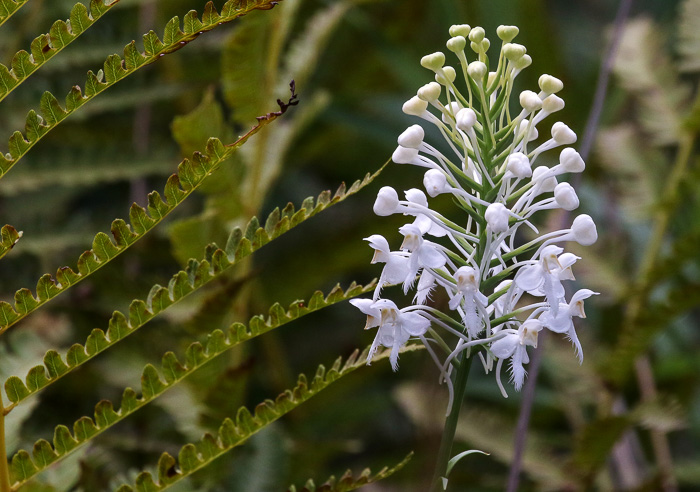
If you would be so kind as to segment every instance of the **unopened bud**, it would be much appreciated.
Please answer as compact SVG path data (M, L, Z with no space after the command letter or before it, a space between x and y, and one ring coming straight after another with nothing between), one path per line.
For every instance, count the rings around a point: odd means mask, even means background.
M463 51L466 46L466 38L463 36L455 36L447 41L446 46L451 52L457 53Z
M468 65L467 71L469 76L478 84L476 85L481 85L488 71L487 66L482 62L478 61L474 61Z
M416 124L409 127L398 137L398 142L399 146L403 147L408 148L418 149L422 143L424 139L425 134L423 128L419 125Z
M376 215L383 216L387 216L395 213L399 205L398 195L395 189L386 185L380 189L374 204L373 209Z
M405 190L405 194L407 201L411 202L424 207L428 207L428 202L424 192L416 188L413 188L406 191Z
M510 26L502 25L497 28L496 32L498 37L506 43L510 42L516 37L519 32L519 28L515 26Z
M550 169L545 166L539 166L533 170L532 181L538 183L540 192L545 193L554 191L557 185L557 181L555 177L550 175L551 176L544 177L550 173Z
M554 198L558 205L563 209L567 211L575 210L579 205L579 199L573 187L569 183L563 182L557 185L554 190Z
M435 101L439 98L442 89L441 85L436 82L431 82L421 87L417 92L417 96L422 100L427 102L431 102Z
M475 43L481 43L481 42L485 37L485 31L482 27L476 26L478 27L475 27L470 31L468 36L470 40L471 41Z
M401 164L411 164L418 156L419 152L417 148L410 148L399 145L395 150L392 155L392 159L394 163Z
M543 103L537 94L530 90L526 90L520 93L520 103L523 108L528 112L533 112L543 107Z
M532 58L528 55L526 54L513 63L514 68L518 70L522 70L526 68L532 64Z
M567 125L562 122L557 122L552 126L551 133L552 137L555 141L557 143L561 145L569 145L575 143L577 140L577 136Z
M551 94L545 98L542 102L542 109L548 113L553 113L559 111L565 107L565 103L563 99L553 94Z
M585 163L578 152L574 149L569 147L561 151L560 158L560 162L563 168L566 172L575 173L582 172L585 168Z
M470 35L471 27L467 24L460 25L453 25L449 28L449 32L450 36L456 37L457 36L461 36L466 38Z
M514 43L506 43L502 49L505 57L512 62L516 61L526 54L526 48L522 45Z
M522 179L527 178L532 176L531 164L526 155L521 152L517 152L508 156L506 163L506 169L515 177Z
M497 233L506 232L508 228L509 215L505 206L501 203L492 203L486 209L484 217L487 223L487 226L492 232Z
M443 171L436 169L430 169L425 173L423 181L426 191L432 198L444 192L447 186L447 181L446 176Z
M417 116L421 116L426 111L428 106L428 102L423 100L416 96L414 96L402 105L402 110L405 114Z
M456 116L462 107L458 102L454 101L445 106L446 111L442 114L442 121L445 123L455 122Z
M595 224L590 216L586 214L583 214L576 217L574 220L571 228L575 239L580 245L586 246L594 244L597 240L598 236Z
M438 83L443 85L448 86L452 84L456 78L456 72L454 68L450 66L444 66L442 69L442 73L436 73L435 79Z
M538 84L542 91L548 94L553 94L562 90L563 86L563 82L559 79L550 75L544 74L539 78Z
M469 132L473 127L477 120L476 113L470 108L464 108L459 110L456 116L456 124L457 128L465 132Z
M422 57L421 62L420 62L423 67L433 71L437 71L444 65L445 61L445 55L441 52L436 52Z

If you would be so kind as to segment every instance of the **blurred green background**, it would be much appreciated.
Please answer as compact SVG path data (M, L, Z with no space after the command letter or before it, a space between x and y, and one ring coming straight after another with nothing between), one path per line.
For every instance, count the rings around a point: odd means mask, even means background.
M24 231L24 238L0 266L0 298L9 301L18 288L33 287L40 275L74 263L98 231L107 231L112 218L127 216L131 201L144 205L147 192L161 188L183 156L202 148L209 135L231 142L255 123L254 117L277 109L276 98L287 99L289 81L295 78L301 103L257 136L164 224L124 255L8 332L0 341L0 375L23 375L51 347L65 348L85 338L93 327L105 328L113 309L125 310L132 299L145 297L154 283L163 284L192 257L201 258L207 242L223 244L231 228L270 211L375 172L390 156L400 132L415 121L401 112L401 104L432 78L419 64L420 56L443 49L450 24L482 25L495 46L497 25L515 24L534 64L518 78L518 90L535 89L539 75L546 72L564 80L562 119L582 137L618 3L609 0L351 1L284 0L279 6L216 29L118 84L60 125L0 182L0 221ZM692 107L698 79L691 61L700 55L679 25L700 26L698 1L646 0L633 4L593 149L579 189L582 211L596 218L600 239L595 246L578 250L577 279L602 295L586 303L588 318L578 325L586 357L580 368L568 342L546 339L519 490L660 490L667 465L658 461L654 435L669 443L672 470L681 490L700 490L700 430L698 301L700 296L698 165L694 142L698 118ZM116 348L49 389L13 415L12 447L24 447L87 414L101 398L118 398L124 386L138 386L142 366L171 349L180 354L188 344L216 328L263 313L276 301L286 304L337 284L366 283L381 273L362 238L377 232L396 242L402 217L376 218L371 208L377 188L389 184L400 190L421 186L421 170L390 165L367 190L322 214L271 244L240 268L164 314ZM398 374L385 361L362 370L330 388L177 490L274 491L352 469L395 464L412 450L417 454L404 470L367 491L426 491L445 413L446 389L437 385L437 371L425 353L403 355ZM213 364L98 439L68 464L42 475L59 490L103 490L139 468L154 465L159 455L214 429L241 405L253 405L294 385L295 377L371 343L373 333L363 332L364 318L350 305L333 306L260 338L223 361ZM60 97L111 54L151 29L161 32L168 19L205 5L191 0L125 0L6 100L0 113L0 137L5 143L46 89ZM492 454L467 456L452 473L455 490L504 491L521 397L502 398L492 376L473 369L455 451L476 448ZM4 63L71 10L71 0L32 0L0 32L0 60ZM641 278L638 273L659 216L667 219L659 254L651 254L653 269ZM685 141L692 154L680 176L674 161ZM649 396L650 381L640 376L639 355L650 364L655 395ZM635 316L628 314L633 301L642 306Z

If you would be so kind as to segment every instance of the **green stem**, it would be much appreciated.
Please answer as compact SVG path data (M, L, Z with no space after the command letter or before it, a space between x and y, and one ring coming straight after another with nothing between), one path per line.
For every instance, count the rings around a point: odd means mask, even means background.
M472 357L468 357L467 351L463 351L459 357L460 362L454 380L454 397L450 412L446 419L438 454L438 458L432 483L431 492L442 492L446 490L443 486L443 477L445 477L448 463L451 458L452 448L460 411L464 396L468 377L472 361Z
M0 393L0 492L11 492L10 476L8 462L5 439L5 418L6 414L2 397Z

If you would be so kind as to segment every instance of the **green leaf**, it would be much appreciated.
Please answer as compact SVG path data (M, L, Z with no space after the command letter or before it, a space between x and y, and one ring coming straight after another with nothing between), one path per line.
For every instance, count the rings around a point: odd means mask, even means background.
M31 128L23 138L10 139L10 155L0 152L0 177L4 176L39 140L76 109L119 81L144 66L155 61L162 56L177 51L196 38L203 32L209 31L255 10L266 10L272 8L279 1L271 0L247 0L243 2L230 0L224 6L223 15L217 15L212 7L205 10L205 21L196 32L181 33L179 20L176 16L166 26L162 43L152 31L144 36L144 52L139 54L132 42L124 47L123 58L115 54L106 58L102 71L104 78L88 71L84 94L75 85L66 98L66 108L62 107L54 95L46 92L40 102L42 121L37 121L35 112L31 111L27 118L27 127ZM34 71L77 37L65 21L56 21L52 26L48 35L39 36L32 43L33 63L24 50L16 55L12 71L0 63L0 100ZM91 18L86 14L84 5L77 4L71 13L71 24L73 18L86 29ZM105 12L120 0L114 0L107 5L98 8L99 2L91 2L92 20L91 25ZM14 6L12 1L0 0L0 22L4 6L6 11ZM195 25L192 13L188 13L190 26ZM15 74L15 65L19 73Z
M9 225L4 225L0 230L0 258L4 257L14 246L19 240L22 236L22 232L16 230L13 226Z
M74 423L74 436L69 433L67 426L56 427L54 442L55 453L50 462L62 459L71 451L86 443L89 439L103 432L124 419L163 393L199 368L219 355L251 338L268 332L312 312L373 290L374 283L364 286L353 284L344 293L337 287L322 301L316 302L314 307L299 307L299 301L292 304L285 314L280 313L279 305L273 305L267 318L260 316L251 318L250 325L257 321L258 325L256 331L234 322L227 331L215 330L209 335L206 348L197 341L187 348L184 365L170 351L163 356L160 371L150 364L144 368L141 380L141 397L128 387L124 392L119 411L115 411L111 402L105 399L96 405L93 418L83 417ZM290 395L281 395L275 405L269 401L258 406L252 415L245 407L239 411L234 432L226 434L231 447L242 440L238 436L244 428L248 435L258 431L262 422L270 422L278 418L282 411L289 411L287 403ZM304 398L321 389L341 375L339 365L325 376L317 374L311 392L299 392L298 398ZM29 394L20 379L12 376L6 383L8 397L15 403ZM205 445L206 456L220 455L218 445L208 440L199 444L198 452L202 454ZM34 460L32 476L45 468L48 460ZM185 463L193 463L189 449ZM31 371L44 371L44 366L38 366ZM352 363L363 364L364 360L357 362L356 353ZM314 297L324 299L323 295L317 292ZM45 446L41 440L35 446ZM93 335L102 331L94 330ZM194 470L200 466L195 463ZM103 339L101 334L97 339Z
M148 211L134 203L130 210L130 226L122 219L117 219L111 224L112 240L107 234L100 232L94 237L92 249L82 254L77 265L78 275L67 267L63 267L56 273L57 283L48 274L41 277L37 285L37 298L27 289L21 289L15 294L15 308L6 303L0 303L0 334L39 307L101 268L136 242L163 220L168 215L186 198L201 185L206 177L265 125L275 119L271 118L262 120L247 133L231 144L224 146L219 142L208 141L206 154L196 152L191 160L186 159L181 162L178 169L188 169L192 175L186 191L178 187L179 180L177 173L171 176L165 187L166 203L155 190L150 194ZM9 226L3 226L2 247L17 239L22 235Z
M366 485L377 482L392 475L404 467L410 461L413 456L413 452L410 452L402 461L391 468L385 467L373 475L369 468L365 469L355 478L349 469L338 479L334 476L332 476L322 484L317 487L311 478L303 487L299 488L292 486L286 492L345 492L358 489Z
M48 386L143 326L164 308L176 303L198 288L215 278L270 240L264 228L259 228L256 232L256 237L265 237L255 249L248 240L244 238L238 242L235 250L227 252L217 248L212 256L217 257L219 266L216 270L205 259L200 262L192 260L186 269L175 274L166 289L158 285L146 301L137 299L131 302L128 317L120 312L114 311L106 336L103 330L93 330L85 345L75 344L68 350L65 363L69 369L57 377L53 377L50 369L46 368L49 378L27 394L18 394L18 403L43 387ZM272 325L270 320L275 319L287 322L300 314L319 309L344 297L336 287L331 294L334 298L326 301L321 293L316 293L309 302L307 307L300 307L295 303L290 306L289 314L285 317L281 316L278 308L274 307L269 320L261 320L255 317L251 319L251 331L255 336L268 330ZM320 203L312 199L303 201L308 209L302 208L296 213L292 204L285 207L286 211L299 216L298 224L325 209L344 200L372 182L383 169L383 167L373 174L367 174L363 180L357 180L347 191L343 185L332 199ZM203 348L196 348L192 345L187 351L186 362L198 365L204 360L200 354ZM0 302L0 320L4 317L14 322L19 316L9 304ZM279 232L276 237L290 229L288 215L283 215L275 229ZM62 274L66 281L76 282L76 275L68 268L69 273ZM353 285L350 289L354 297L362 290ZM242 237L242 232L238 229L233 230L231 237ZM330 196L327 191L320 196ZM253 223L260 224L258 220L254 219Z
M0 27L6 21L29 0L0 0Z

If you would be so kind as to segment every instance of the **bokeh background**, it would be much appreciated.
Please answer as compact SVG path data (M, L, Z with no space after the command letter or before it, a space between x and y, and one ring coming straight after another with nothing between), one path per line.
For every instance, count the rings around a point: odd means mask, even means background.
M224 244L229 231L252 218L375 172L392 154L398 133L415 121L401 112L401 104L432 78L419 64L421 56L444 48L450 24L482 25L495 46L497 25L515 23L534 63L518 78L519 90L534 89L542 72L564 80L562 120L583 137L601 65L613 35L617 0L350 1L284 0L280 5L215 30L121 82L65 121L0 182L0 221L24 231L23 239L0 266L0 298L9 301L18 288L34 286L40 275L74 263L98 231L108 231L111 219L127 216L132 201L144 205L147 192L162 187L183 156L203 147L209 135L232 141L288 96L288 83L294 78L301 103L258 135L207 184L149 236L93 276L10 330L0 341L0 375L22 375L52 347L64 349L85 338L93 327L105 328L114 309L125 310L132 299L145 297L154 283L164 284L192 257L201 258L207 243ZM700 121L695 100L700 64L700 1L646 0L633 3L611 71L609 90L579 190L582 211L596 218L600 239L596 246L572 249L581 257L575 273L581 284L602 294L586 303L587 318L577 325L586 358L580 367L568 342L546 338L527 438L519 490L700 490L700 337L696 305L700 300L698 157L695 141ZM286 304L353 281L367 283L381 272L362 238L377 232L397 242L401 217L379 218L370 211L377 188L388 184L400 190L421 186L421 170L390 165L370 187L270 244L237 269L168 311L119 345L13 412L9 433L13 450L51 436L54 427L90 414L99 399L119 397L125 386L138 387L142 368L169 350L179 353L214 329L265 311L275 302ZM425 353L404 354L398 374L383 361L347 377L176 490L277 491L313 478L319 484L332 474L396 464L412 450L416 455L402 471L366 491L427 491L439 442L447 390L437 385L437 371ZM215 429L241 405L252 406L293 386L297 376L371 343L362 315L346 303L322 311L262 337L204 369L41 478L59 490L106 490L136 471L156 463L158 456ZM194 0L125 0L5 101L0 112L0 141L6 142L47 89L59 97L126 44L152 29L161 32L168 19L205 5ZM455 448L487 451L463 459L452 474L454 490L503 491L512 461L521 394L502 398L493 378L474 364ZM0 30L0 60L4 63L71 10L71 0L32 0ZM554 226L561 217L540 218L542 227Z

